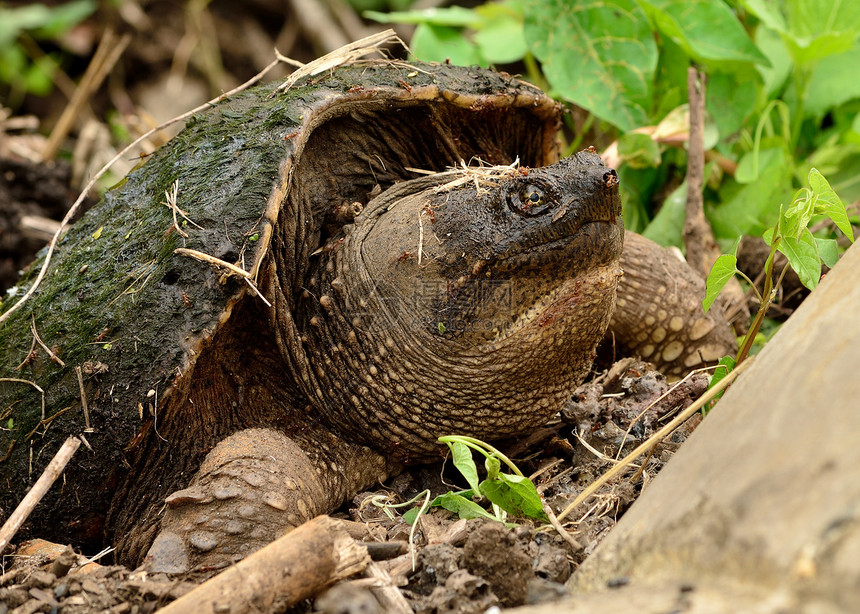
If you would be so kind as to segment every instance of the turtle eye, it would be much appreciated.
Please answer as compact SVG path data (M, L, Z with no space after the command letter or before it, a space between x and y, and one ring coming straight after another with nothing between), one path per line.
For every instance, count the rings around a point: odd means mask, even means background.
M511 194L509 199L512 207L519 213L530 216L540 215L546 211L549 198L545 191L537 185L530 183L522 185L516 192Z
M520 200L526 207L533 208L543 205L545 201L545 196L543 190L531 184L527 184L520 192Z

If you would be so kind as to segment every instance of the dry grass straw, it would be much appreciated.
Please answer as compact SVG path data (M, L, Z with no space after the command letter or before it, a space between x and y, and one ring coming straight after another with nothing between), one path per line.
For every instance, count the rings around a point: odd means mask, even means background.
M52 132L42 153L43 160L50 160L54 158L59 150L61 144L70 131L76 120L82 115L82 111L93 94L119 59L131 40L131 34L118 35L111 29L107 29L81 81Z
M587 487L557 516L559 520L564 519L579 505L595 494L598 489L627 468L635 459L649 451L691 416L702 408L724 390L754 361L753 357L749 357L719 382L667 424Z
M420 174L442 177L450 176L451 180L439 185L434 188L435 193L440 193L450 191L468 183L473 183L478 193L485 191L483 186L494 186L505 180L515 176L519 173L519 158L516 158L510 165L488 165L479 158L473 158L468 164L462 159L459 166L449 168L449 170L439 173L429 170L408 167L404 170Z
M31 315L31 331L35 341L36 341L49 356L51 360L58 363L61 367L65 367L65 363L57 356L55 352L50 349L44 342L39 335L36 328L34 316Z
M33 510L47 492L51 486L62 473L71 458L82 442L76 437L69 437L48 465L40 477L0 529L0 553L2 553Z
M355 61L371 53L380 51L381 46L397 42L407 49L406 45L391 28L382 32L371 35L337 49L313 61L303 65L287 77L281 85L271 95L287 91L301 78L318 74ZM289 63L295 62L286 58L276 51L279 60Z

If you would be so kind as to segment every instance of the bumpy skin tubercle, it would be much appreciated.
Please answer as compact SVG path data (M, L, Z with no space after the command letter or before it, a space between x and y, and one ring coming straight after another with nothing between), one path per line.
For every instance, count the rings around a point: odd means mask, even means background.
M238 561L271 542L284 533L321 513L328 512L360 484L366 487L387 478L390 465L379 455L366 448L336 442L338 451L339 463L308 452L276 429L255 428L241 431L220 442L206 457L197 474L187 487L168 496L159 534L148 551L144 564L151 571L176 573L199 569L219 568Z

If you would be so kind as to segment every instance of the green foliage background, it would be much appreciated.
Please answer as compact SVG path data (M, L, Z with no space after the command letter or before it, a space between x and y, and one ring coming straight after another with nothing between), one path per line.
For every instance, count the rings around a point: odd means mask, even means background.
M505 0L468 9L463 7L389 13L365 12L377 21L418 24L409 46L418 59L497 66L523 62L524 78L544 87L556 98L586 110L590 115L570 145L574 148L593 144L582 139L599 138L598 147L618 138L626 226L665 244L682 245L685 149L665 146L634 130L646 126L685 125L688 67L695 66L707 74L708 150L706 210L718 238L730 245L741 234L759 235L776 223L780 204L788 205L813 168L819 169L846 202L860 200L860 84L855 68L860 60L860 3L832 0Z

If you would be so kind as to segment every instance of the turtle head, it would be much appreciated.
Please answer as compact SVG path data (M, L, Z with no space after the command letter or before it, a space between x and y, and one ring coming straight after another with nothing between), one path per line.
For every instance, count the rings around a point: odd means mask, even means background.
M617 175L588 150L544 168L512 169L503 173L444 173L397 184L369 203L339 243L333 243L318 266L321 288L333 287L312 327L324 326L310 346L335 342L335 355L364 373L330 390L355 409L338 419L370 421L376 429L358 421L355 430L398 441L413 454L431 450L436 436L456 432L493 439L539 425L549 414L560 409L591 366L595 346L605 333L613 309L623 237ZM319 356L317 362L336 364L332 357ZM320 406L338 405L329 399Z
M430 335L435 343L490 352L512 341L519 344L530 338L534 344L550 341L556 332L550 321L571 319L581 323L584 315L575 305L587 296L589 275L610 266L617 267L623 238L617 175L592 152L586 151L539 169L514 169L494 175L480 170L433 178L433 187L422 187L426 180L402 187L379 203L385 211L376 217L372 206L368 212L370 229L359 248L375 293L404 306L396 312L401 318L400 325L410 328L415 335Z

